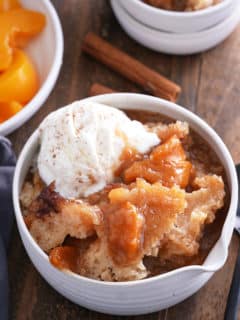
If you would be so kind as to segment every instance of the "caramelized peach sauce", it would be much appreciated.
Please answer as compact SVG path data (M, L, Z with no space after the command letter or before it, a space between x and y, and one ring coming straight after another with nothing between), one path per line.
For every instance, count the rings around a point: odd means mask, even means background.
M189 181L192 171L192 166L190 162L186 160L186 155L179 139L174 135L165 142L157 147L153 149L148 158L141 161L135 161L123 174L123 179L126 184L130 183L141 177L142 178L151 183L160 182L167 187L171 187L177 185L184 189L188 185Z
M182 122L174 122L155 113L131 110L126 113L129 117L140 121L159 136L161 143L145 154L139 154L127 146L121 155L121 164L115 171L116 180L102 190L84 199L72 200L63 199L54 189L53 183L39 191L39 182L36 188L36 177L28 178L22 190L21 201L27 225L31 233L42 249L48 252L51 263L59 269L66 269L87 276L102 280L118 281L135 280L162 273L189 264L201 264L220 235L228 207L229 195L223 168L214 152L209 148L208 144L195 133L189 130L188 125Z
M71 246L62 246L52 249L52 250L49 255L49 259L52 264L59 269L66 270L70 270L74 272L77 272L78 268L79 250L77 247Z
M81 240L67 236L65 240L64 241L63 246L59 246L53 249L49 252L49 259L52 264L59 269L66 270L70 270L73 272L77 273L79 269L80 263L80 258L83 253L87 250L92 242L96 240L96 236L89 237L83 240Z
M183 191L178 188L174 187L170 189L163 187L159 182L151 185L141 179L137 179L136 183L128 189L123 187L114 189L109 193L110 205L106 211L104 211L107 226L108 244L110 252L114 262L120 265L129 265L137 260L141 260L145 253L149 253L154 246L160 241L160 234L162 238L165 233L169 232L172 224L175 219L177 214L183 212L186 204Z

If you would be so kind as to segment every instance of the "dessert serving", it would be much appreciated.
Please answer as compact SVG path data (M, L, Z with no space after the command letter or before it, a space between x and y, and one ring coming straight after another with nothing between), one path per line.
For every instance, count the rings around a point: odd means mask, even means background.
M127 115L120 110L101 104L83 101L74 103L49 115L39 127L39 149L23 185L20 197L25 222L32 236L38 244L49 256L50 263L62 270L68 270L86 277L106 281L125 281L142 279L187 265L202 263L218 238L228 209L228 190L224 170L217 157L205 141L189 128L188 123L164 118L155 113L138 110L127 111Z
M155 7L167 10L182 11L194 11L206 8L217 4L221 2L223 0L144 0L144 2Z

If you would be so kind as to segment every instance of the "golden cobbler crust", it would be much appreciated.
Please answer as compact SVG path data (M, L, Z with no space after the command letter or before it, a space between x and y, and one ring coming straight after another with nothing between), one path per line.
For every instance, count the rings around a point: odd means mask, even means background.
M161 122L159 118L151 113L130 111L129 115L142 121L150 131L155 132L161 140L161 144L152 149L150 153L143 155L137 155L127 152L128 158L123 157L123 163L117 172L116 181L112 184L107 185L103 190L86 198L78 199L65 199L55 191L54 182L48 186L44 185L36 171L26 181L22 189L20 198L25 220L31 234L40 247L49 254L49 258L52 264L61 269L69 269L84 276L105 281L126 281L142 279L155 274L184 265L196 262L198 256L202 253L204 234L207 225L214 225L216 216L221 208L227 208L225 201L226 187L223 180L224 171L216 156L202 139L190 131L187 122ZM204 252L205 256L215 242L210 241ZM158 266L153 271L153 264Z

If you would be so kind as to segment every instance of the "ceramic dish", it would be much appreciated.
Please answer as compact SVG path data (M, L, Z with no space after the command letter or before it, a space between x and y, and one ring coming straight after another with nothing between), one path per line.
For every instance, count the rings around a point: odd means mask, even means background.
M21 0L21 3L24 8L35 10L44 13L47 19L45 28L41 34L31 41L26 50L34 63L40 78L40 88L32 100L19 112L11 118L0 125L0 135L6 135L17 129L31 117L43 104L48 97L54 86L58 76L62 62L63 52L63 34L59 19L53 6L49 0L40 0L36 1L28 0Z
M225 20L219 24L207 30L195 33L187 34L177 34L164 32L150 28L140 23L129 15L117 0L111 0L111 5L116 17L120 24L127 34L139 43L148 48L159 52L183 55L196 53L204 51L216 46L229 36L236 27L240 20L240 5L237 6L235 11Z
M192 12L180 12L164 10L151 6L147 4L140 0L117 0L128 12L133 17L141 23L153 28L159 29L159 30L177 33L191 33L203 30L211 27L219 23L231 15L238 0L224 0L220 3L214 6L205 9Z
M13 196L15 212L18 227L25 249L36 268L49 284L65 297L74 302L87 308L101 312L120 315L129 315L144 314L164 309L185 299L201 288L210 278L213 274L223 266L227 258L229 245L233 230L235 219L238 197L238 183L234 163L226 147L215 131L196 115L177 105L168 101L146 95L122 93L123 94L108 94L86 99L119 108L145 110L156 112L174 119L186 120L195 131L209 143L218 156L225 170L230 191L230 204L226 219L219 239L208 255L203 265L195 265L179 268L173 271L147 279L127 282L105 282L94 280L69 272L62 272L52 266L49 261L47 254L43 252L34 240L27 228L22 215L19 200L20 191L33 157L37 153L39 133L37 129L26 143L18 160L13 183Z

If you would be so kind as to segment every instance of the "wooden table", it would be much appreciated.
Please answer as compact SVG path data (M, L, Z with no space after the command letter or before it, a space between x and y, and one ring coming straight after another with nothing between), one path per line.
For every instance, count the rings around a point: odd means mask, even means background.
M93 60L81 52L81 45L84 35L91 30L104 37L114 44L178 83L182 86L183 90L179 103L202 117L217 131L229 148L236 163L240 161L240 110L239 106L240 88L240 27L223 43L215 49L198 55L181 57L161 54L153 52L139 45L132 40L122 31L113 14L107 0L52 0L61 18L65 39L65 49L63 66L56 87L42 109L27 123L9 137L18 155L23 145L33 131L48 113L73 101L87 96L90 85L97 81L120 91L135 91L139 89L134 85ZM21 320L30 319L38 320L89 319L120 319L120 317L113 317L89 311L73 304L58 294L42 279L33 266L26 254L15 225L9 253L9 272L11 291L11 319ZM146 316L123 318L128 319L165 320L180 319L189 320L212 319L221 320L223 317L239 243L238 237L234 234L230 247L229 257L224 267L213 276L206 286L193 296L180 304L166 310Z

